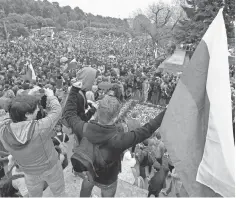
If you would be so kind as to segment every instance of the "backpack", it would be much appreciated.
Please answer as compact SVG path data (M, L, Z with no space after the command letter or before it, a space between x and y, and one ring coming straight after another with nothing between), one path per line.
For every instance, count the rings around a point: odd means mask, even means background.
M96 177L98 177L97 173L103 170L107 170L115 164L115 160L114 162L107 164L104 158L104 157L101 152L101 146L106 144L107 142L100 144L94 144L89 141L86 137L83 137L79 144L77 144L73 150L73 155L71 156L71 160L72 166L74 171L78 173L86 172L87 173L88 181L93 182ZM88 123L85 123L83 127L83 134L86 131Z
M60 150L61 148L62 153L67 153L68 147L68 146L65 142L66 134L65 133L61 133L63 134L63 140L61 141L57 136L53 137L60 143L59 145Z

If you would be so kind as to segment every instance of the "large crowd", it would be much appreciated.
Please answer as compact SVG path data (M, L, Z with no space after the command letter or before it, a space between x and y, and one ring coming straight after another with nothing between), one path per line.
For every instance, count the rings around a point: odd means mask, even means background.
M121 127L113 124L123 103L131 99L146 103L151 103L155 105L167 106L181 74L172 74L160 72L158 68L159 64L155 59L149 43L139 39L131 39L124 37L117 37L113 35L105 36L88 36L67 31L54 34L53 38L34 33L30 38L16 38L9 42L2 41L0 51L0 103L1 115L0 138L1 142L0 155L1 180L0 185L1 196L42 196L43 190L49 186L54 196L65 196L65 186L63 170L68 164L66 145L72 132L75 136L74 153L71 158L74 174L83 178L80 196L89 198L94 185L102 189L102 196L115 196L117 185L117 178L121 168L121 162L123 153L128 150L137 161L132 171L135 178L134 184L149 191L148 196L157 196L161 191L166 196L174 186L176 196L180 195L180 189L182 185L161 139L161 135L158 131L165 111L142 127L137 122L132 129L124 128L117 134L116 127ZM8 171L4 170L4 166L8 162ZM34 72L30 71L30 66L34 67ZM92 163L85 159L93 159ZM80 152L87 154L86 158ZM90 157L90 150L94 151ZM110 154L107 149L112 151Z
M50 84L55 91L61 77L63 78L63 88L69 87L72 78L76 77L76 72L84 66L90 66L101 71L99 80L97 83L99 89L99 83L103 82L116 83L122 84L124 92L123 97L126 98L133 96L141 100L144 96L144 88L148 93L148 97L144 99L149 101L155 104L164 103L170 99L179 78L171 74L165 73L157 72L157 65L151 51L148 47L144 48L145 43L138 40L130 40L124 37L106 36L102 38L87 37L83 35L71 35L65 32L55 36L54 40L39 36L35 36L29 39L17 39L13 40L9 43L2 43L0 58L1 72L1 93L2 97L8 90L12 90L16 96L18 90L24 89L28 85L32 88L32 83L21 77L26 73L27 65L30 61L34 68L37 78L33 83L41 87ZM80 63L79 67L64 73L62 68L74 58Z

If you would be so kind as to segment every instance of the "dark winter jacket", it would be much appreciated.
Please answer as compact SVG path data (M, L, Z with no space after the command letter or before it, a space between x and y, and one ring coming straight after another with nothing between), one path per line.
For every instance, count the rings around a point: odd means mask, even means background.
M93 106L91 109L89 109L85 114L85 111L88 107L88 105L86 97L86 92L78 89L76 95L77 107L77 111L78 115L82 120L86 122L91 119L91 118L94 114L96 110ZM74 91L74 90L73 86L71 89Z
M169 171L169 169L163 166L162 167L161 165L160 170L157 171L154 175L149 182L148 193L148 197L150 197L151 195L155 195L153 196L158 197L161 190L164 188L165 180Z
M157 117L146 124L142 127L136 129L130 132L124 133L119 133L115 125L102 125L94 121L89 122L86 130L83 135L83 126L85 122L77 115L77 97L78 89L73 86L70 92L68 98L64 113L64 117L74 133L75 133L79 141L85 136L91 143L96 144L102 144L101 151L102 154L107 163L114 162L112 167L109 168L109 170L105 169L97 173L98 176L95 181L99 183L108 185L111 184L117 180L120 169L121 158L120 157L123 152L127 149L143 141L151 136L161 124L164 115L164 111L157 116Z
M85 114L85 111L88 107L88 105L86 97L86 92L81 90L82 89L74 88L72 85L71 92L73 92L73 103L77 103L72 105L76 108L77 115L81 118L80 119L86 122L91 119L91 118L94 114L96 110L93 106L91 109L89 109ZM62 122L65 126L69 127L67 122L65 118L65 110L68 109L67 104L66 102L62 116ZM72 132L74 133L73 130Z

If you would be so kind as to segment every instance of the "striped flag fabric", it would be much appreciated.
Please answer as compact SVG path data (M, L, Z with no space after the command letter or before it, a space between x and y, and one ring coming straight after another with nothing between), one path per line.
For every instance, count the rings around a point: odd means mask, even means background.
M77 67L78 63L77 63L76 59L73 59L70 63L66 65L63 72L65 73L66 72L72 69L78 68Z
M167 110L160 129L164 143L183 184L190 197L212 197L216 196L235 197L235 156L232 123L231 98L229 72L228 54L226 30L222 13L223 9L220 10L197 47L193 55L189 64L184 71L172 97Z
M25 81L28 80L29 81L36 80L36 75L33 67L31 63L27 66L27 69L26 74L22 76Z

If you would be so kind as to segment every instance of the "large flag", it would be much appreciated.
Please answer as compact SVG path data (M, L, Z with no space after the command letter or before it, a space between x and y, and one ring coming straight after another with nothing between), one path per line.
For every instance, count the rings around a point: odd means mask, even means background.
M234 146L232 123L231 96L230 87L227 40L225 26L222 11L221 9L205 34L193 55L191 60L188 66L183 73L170 102L161 127L161 131L163 139L172 160L183 183L185 188L190 196L201 197L211 197L216 196L235 197Z

